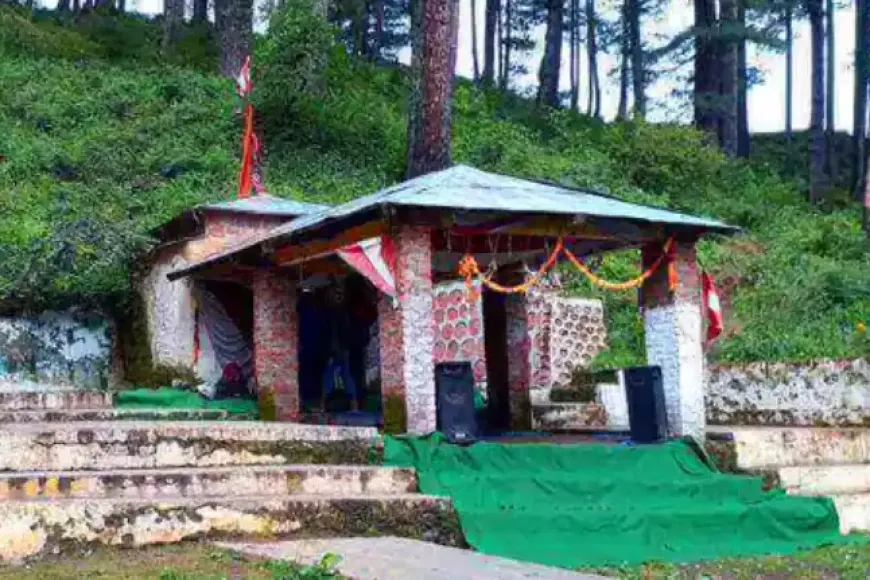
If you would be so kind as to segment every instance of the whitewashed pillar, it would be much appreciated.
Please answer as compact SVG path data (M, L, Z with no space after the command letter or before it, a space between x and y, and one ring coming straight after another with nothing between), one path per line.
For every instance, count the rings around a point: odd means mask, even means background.
M693 436L700 441L703 437L705 428L704 383L704 366L700 277L696 263L694 242L676 242L672 257L677 276L676 288L672 291L669 286L668 265L667 259L644 284L642 290L642 303L648 364L661 367L669 430L672 434ZM662 244L653 244L643 249L644 268L649 267L662 253Z

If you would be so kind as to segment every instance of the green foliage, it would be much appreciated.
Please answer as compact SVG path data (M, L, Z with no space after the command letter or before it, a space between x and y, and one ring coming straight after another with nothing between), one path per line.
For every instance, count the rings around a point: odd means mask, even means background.
M341 557L332 553L326 553L319 561L312 565L301 565L294 562L279 560L266 562L263 566L271 575L273 580L319 580L338 579L343 578L337 570Z
M158 57L159 24L139 17L102 17L85 24L0 7L0 32L0 160L0 300L5 308L17 309L123 300L128 295L131 258L148 247L148 231L193 203L231 197L238 160L239 118L231 81L203 72L213 55L210 43L195 40L171 63ZM540 112L528 100L460 82L454 92L453 160L494 171L600 189L623 199L716 217L743 227L746 234L733 239L710 239L698 246L703 267L715 274L724 294L726 334L714 348L713 357L722 361L783 360L870 355L870 341L861 327L870 322L870 251L859 226L858 208L846 199L817 210L806 205L801 184L758 139L759 158L751 163L727 159L690 127L634 123L605 124L567 111ZM407 115L407 82L401 66L379 66L348 56L328 24L312 17L309 0L291 0L271 15L271 32L256 42L254 98L258 108L258 131L265 142L265 183L271 193L324 202L343 201L397 181L403 174ZM604 298L610 347L596 359L596 367L619 366L643 362L643 327L635 292L601 292L570 268L562 268L567 291ZM615 281L639 273L637 251L604 255L599 274Z
M279 119L294 112L301 100L317 95L322 92L322 75L331 49L335 44L336 29L321 16L314 14L312 0L287 0L278 8L272 10L269 19L269 34L259 43L256 53L258 72L256 84L258 110L263 120Z

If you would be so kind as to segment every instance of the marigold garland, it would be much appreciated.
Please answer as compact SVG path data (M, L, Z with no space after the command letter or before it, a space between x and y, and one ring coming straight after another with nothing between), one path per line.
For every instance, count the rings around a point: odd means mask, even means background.
M662 252L649 268L643 271L640 275L635 278L620 282L610 282L599 277L590 270L569 250L565 247L564 252L573 265L581 271L593 284L609 290L622 290L634 288L640 285L654 273L665 259L669 256L671 248L673 244L673 238L669 238L663 247ZM669 270L669 288L673 291L676 287L674 274L676 273Z
M525 293L539 282L544 273L551 268L556 262L560 253L564 253L571 263L595 285L610 290L623 290L637 287L650 277L672 253L674 239L670 238L666 241L658 258L637 277L620 282L610 282L599 277L581 262L564 244L562 238L559 238L553 251L536 273L529 275L522 284L511 286L505 286L493 281L490 275L482 273L476 260L469 252L459 262L458 272L464 279L470 297L476 297L477 292L474 288L473 281L475 275L482 284L491 290L504 294L519 293ZM674 291L676 287L676 272L673 261L669 258L668 269L668 281L670 290Z

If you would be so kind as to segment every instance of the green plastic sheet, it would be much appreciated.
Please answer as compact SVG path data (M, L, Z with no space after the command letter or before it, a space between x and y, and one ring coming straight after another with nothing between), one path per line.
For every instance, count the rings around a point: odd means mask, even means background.
M682 440L658 445L632 446L598 443L560 445L548 443L479 443L466 447L450 445L438 434L420 438L385 438L384 460L387 465L415 467L422 493L451 496L468 544L484 553L564 567L634 564L649 561L689 561L784 552L853 540L839 535L837 513L830 498L787 496L782 490L762 491L762 478L719 473Z
M232 414L249 414L256 418L258 410L257 401L252 399L234 398L227 399L209 400L198 393L192 391L165 387L156 389L140 388L121 391L116 394L114 406L118 408L158 408L181 409L210 409L225 410Z

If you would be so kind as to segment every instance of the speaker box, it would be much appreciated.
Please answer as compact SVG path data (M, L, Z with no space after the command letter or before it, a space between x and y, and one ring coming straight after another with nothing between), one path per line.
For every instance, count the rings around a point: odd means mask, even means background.
M474 406L474 378L471 364L467 362L448 362L435 365L435 369L438 430L444 434L448 441L455 443L472 443L478 436L478 429L476 413Z
M640 443L650 443L666 440L668 431L667 417L661 369L657 366L626 367L622 370L626 394L629 417L630 435L633 442Z

